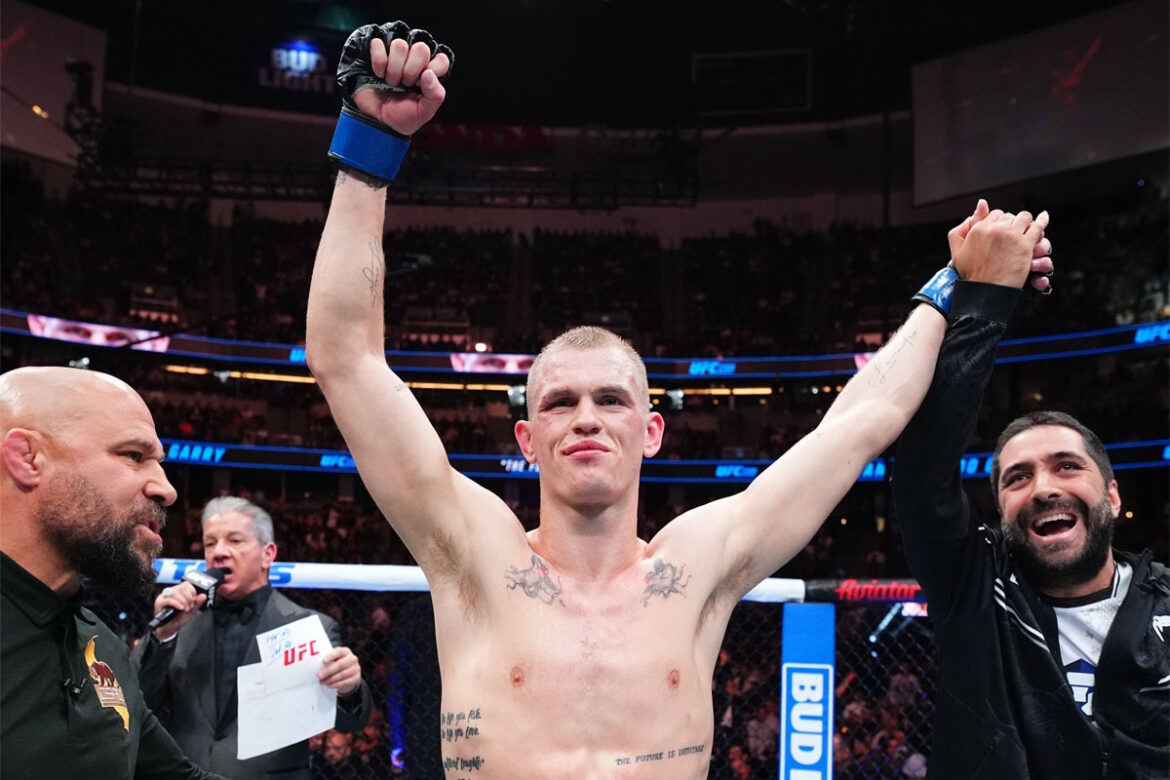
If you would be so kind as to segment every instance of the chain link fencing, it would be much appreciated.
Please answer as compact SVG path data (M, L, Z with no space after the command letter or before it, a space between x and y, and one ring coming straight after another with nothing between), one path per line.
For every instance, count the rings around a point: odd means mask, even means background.
M408 778L412 780L441 780L440 681L429 593L282 587L282 593L298 603L336 618L345 642L358 656L377 705L370 723L359 733L328 732L310 739L313 776L322 780L363 780L367 778ZM840 780L924 778L931 739L936 657L922 603L848 601L831 583L810 583L808 598L838 601L836 617L836 667L834 776ZM733 612L713 677L712 694L715 728L709 776L713 780L735 780L778 777L782 604L744 601ZM146 631L150 606L95 588L88 591L87 604L130 645Z

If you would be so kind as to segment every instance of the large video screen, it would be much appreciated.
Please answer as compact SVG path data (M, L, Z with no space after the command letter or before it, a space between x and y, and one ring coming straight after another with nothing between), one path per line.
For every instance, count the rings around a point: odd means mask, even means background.
M107 37L105 32L57 14L14 0L4 0L0 7L0 88L0 114L3 118L2 144L37 157L68 165L76 164L77 146L64 130L66 106L74 94L76 81L70 71L77 73L79 68L88 69L90 86L89 99L95 109L101 109Z
M914 201L919 204L985 191L989 188L1164 149L1170 144L1170 42L1167 35L1170 13L1166 0L1140 0L1024 35L916 66L912 74L914 138Z

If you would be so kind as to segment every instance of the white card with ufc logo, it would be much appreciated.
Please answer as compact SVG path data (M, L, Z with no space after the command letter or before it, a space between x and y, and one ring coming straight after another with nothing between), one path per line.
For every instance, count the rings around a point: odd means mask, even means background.
M333 648L318 615L313 615L258 635L256 639L259 644L263 684L267 693L273 693L294 686L311 684L319 685L317 674L322 669L324 656Z

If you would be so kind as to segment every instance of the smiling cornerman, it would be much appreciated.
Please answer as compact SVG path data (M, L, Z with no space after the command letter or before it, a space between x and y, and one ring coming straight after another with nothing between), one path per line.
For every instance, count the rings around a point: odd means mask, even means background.
M1069 414L1037 411L1010 423L998 440L990 476L1001 519L999 530L982 525L962 489L959 461L976 425L984 389L993 369L995 348L1018 292L1009 288L959 282L931 390L901 439L894 468L894 495L907 558L927 597L939 648L940 674L930 776L998 779L1170 778L1170 630L1170 572L1147 553L1138 556L1111 549L1112 531L1122 503L1111 465L1099 438Z
M190 762L144 703L124 642L80 603L83 576L145 599L155 578L150 559L162 548L158 533L176 493L161 468L162 447L148 408L133 388L109 375L77 369L46 367L16 369L0 376L0 507L3 517L0 563L0 775L6 780L58 778L162 780L210 778Z

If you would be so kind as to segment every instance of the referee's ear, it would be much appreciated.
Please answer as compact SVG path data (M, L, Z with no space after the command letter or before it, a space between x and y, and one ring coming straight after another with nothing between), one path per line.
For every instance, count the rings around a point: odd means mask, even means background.
M0 459L3 463L5 475L23 492L29 492L37 487L44 477L45 469L45 455L41 447L41 437L37 432L20 428L13 428L6 432L0 446Z
M276 558L278 548L275 542L270 542L262 547L261 569L267 573L270 569Z

